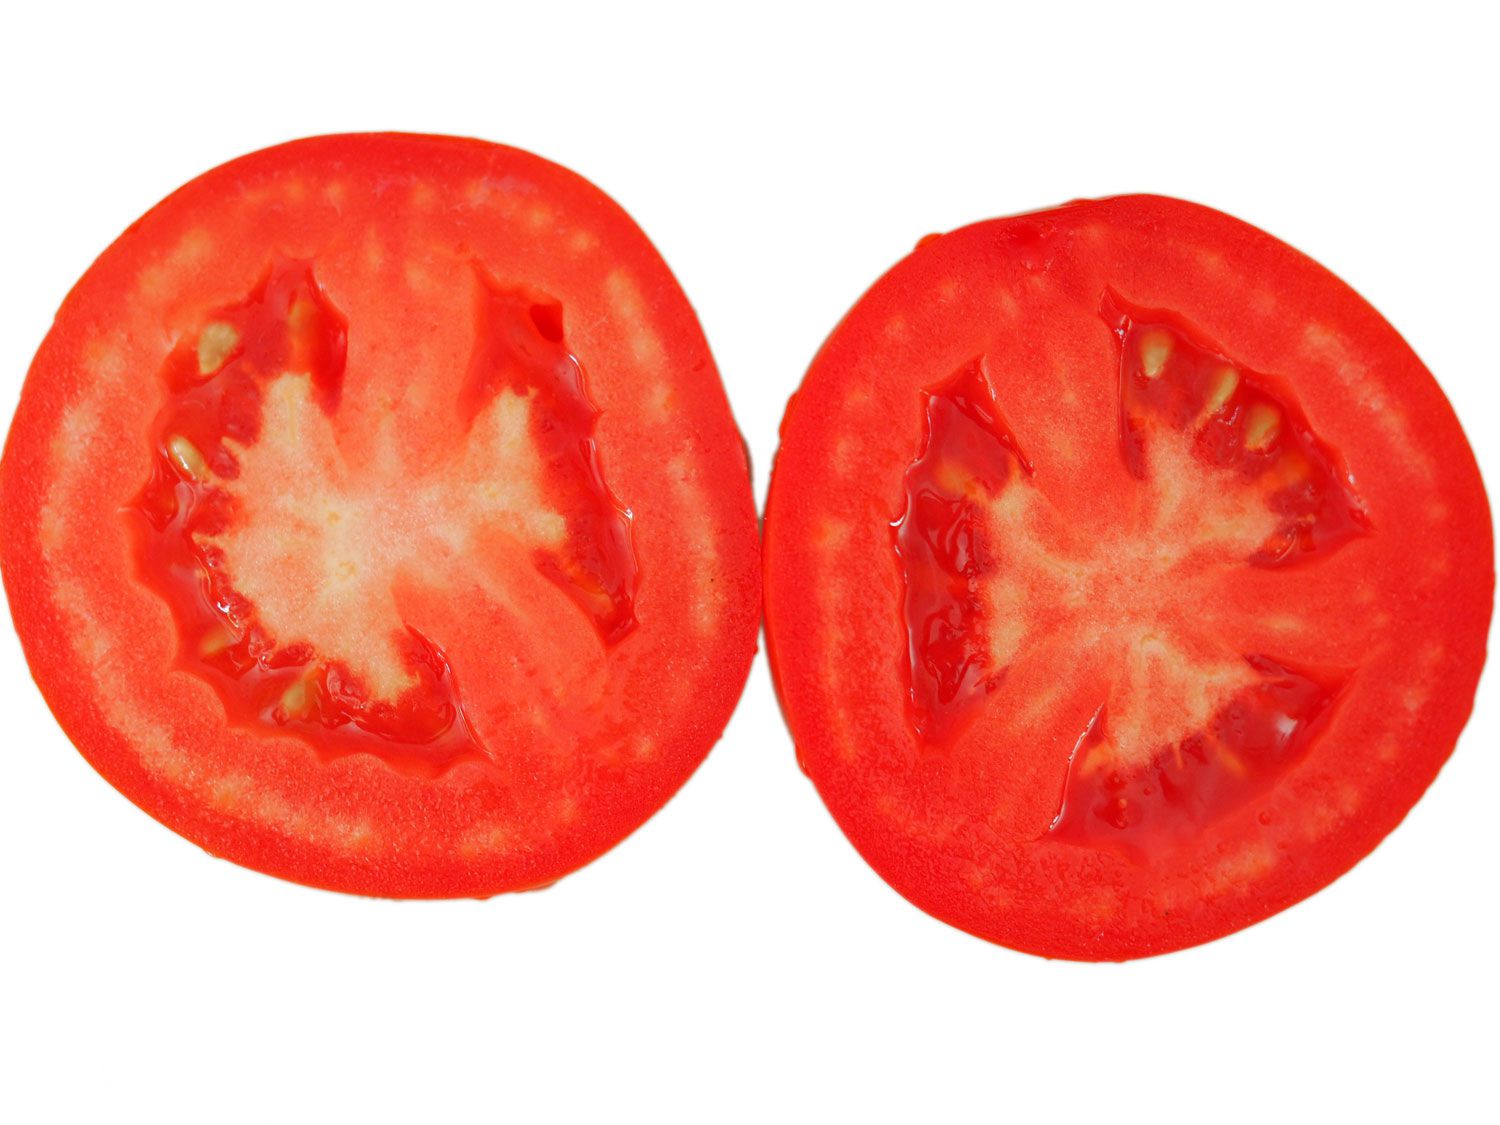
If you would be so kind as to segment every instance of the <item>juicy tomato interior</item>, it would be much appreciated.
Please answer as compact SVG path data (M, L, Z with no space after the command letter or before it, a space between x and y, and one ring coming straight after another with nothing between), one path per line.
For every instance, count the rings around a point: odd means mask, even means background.
M909 640L907 664L912 725L920 738L939 745L950 740L962 721L1000 681L1000 676L986 667L982 585L996 564L980 528L985 503L1000 493L1012 476L1033 471L999 412L981 362L974 360L927 394L926 425L922 448L905 477L906 508L893 529L905 576L904 609Z
M1003 417L981 360L976 358L928 393L922 448L905 477L906 506L894 529L904 579L912 728L923 746L948 744L990 693L1002 687L1005 669L994 665L984 592L987 585L1008 580L1007 537L992 519L1006 487L1031 488L1034 473ZM1168 314L1125 311L1118 296L1107 292L1102 313L1120 338L1120 438L1123 461L1134 478L1149 481L1152 432L1161 426L1187 438L1190 458L1260 503L1274 520L1270 534L1243 558L1248 566L1286 566L1368 530L1368 520L1345 470L1312 431L1287 390L1198 342ZM1151 832L1188 833L1261 791L1308 746L1317 722L1336 698L1342 675L1294 671L1263 653L1243 653L1244 661L1259 677L1228 698L1198 727L1136 762L1118 765L1106 700L1102 700L1078 740L1052 833L1061 839L1148 848Z
M1336 454L1317 438L1284 381L1251 371L1200 340L1177 318L1166 312L1131 309L1113 292L1106 292L1101 313L1120 338L1120 425L1123 456L1133 475L1144 480L1149 474L1147 444L1153 423L1191 433L1193 456L1206 466L1230 471L1241 487L1260 494L1265 505L1280 517L1274 531L1247 560L1254 565L1280 565L1300 561L1311 551L1332 548L1369 529L1367 514Z
M308 264L280 261L244 302L215 311L197 335L174 348L162 370L168 400L154 426L152 474L134 507L140 516L136 555L141 580L163 595L187 641L179 664L204 676L218 689L229 715L241 721L274 723L298 734L325 755L364 752L382 757L396 768L430 776L461 760L491 757L466 717L453 672L440 647L411 626L379 641L392 647L388 668L372 675L337 658L323 658L289 618L278 635L258 618L255 601L235 585L246 536L258 541L258 529L238 529L244 513L236 502L241 458L258 442L300 433L301 424L267 430L267 396L304 396L325 420L335 422L345 374L348 323L322 292ZM636 627L633 606L638 567L630 541L630 517L604 483L592 431L599 412L587 398L580 364L564 344L560 304L505 290L481 274L475 348L455 412L466 442L492 441L493 422L482 416L502 392L534 402L527 430L543 465L542 485L558 506L551 533L536 549L536 565L578 605L610 647ZM307 560L324 571L307 583L307 592L320 599L331 586L360 579L362 538L379 530L342 489L324 506L304 505L272 526L278 540L297 530ZM514 514L477 506L468 533ZM378 692L392 676L399 682L387 699ZM352 542L344 523L364 517ZM438 465L428 475L441 479L448 466ZM281 384L284 371L301 373Z
M1141 197L982 224L923 244L860 302L823 349L788 412L766 520L767 619L773 666L802 761L854 843L901 892L940 916L991 939L1049 955L1126 958L1196 943L1263 918L1337 876L1394 825L1445 759L1470 708L1494 586L1488 510L1467 443L1430 376L1391 329L1330 274L1253 228L1189 204Z
M106 777L159 818L218 853L280 875L345 890L398 895L488 894L552 881L625 836L678 787L721 731L749 666L758 614L756 530L745 457L699 328L668 270L629 219L588 183L527 153L450 137L358 136L295 142L214 170L166 200L111 247L69 297L29 376L5 457L4 573L15 617L39 682L69 734Z

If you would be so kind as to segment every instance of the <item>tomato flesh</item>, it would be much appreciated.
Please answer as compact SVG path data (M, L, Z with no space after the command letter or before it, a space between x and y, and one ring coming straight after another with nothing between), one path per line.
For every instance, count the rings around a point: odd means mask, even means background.
M13 614L36 679L69 736L106 778L163 822L217 854L283 877L334 889L393 896L485 895L550 883L618 842L680 787L722 730L748 670L758 621L758 549L746 459L698 324L666 266L630 219L589 183L526 152L459 138L359 135L305 140L247 156L188 184L131 227L74 288L31 369L0 467L0 562Z
M1492 536L1484 490L1461 430L1428 372L1389 326L1334 276L1255 228L1190 203L1128 196L981 224L924 241L857 304L819 353L786 415L765 518L766 617L772 668L802 764L850 840L897 890L937 916L996 942L1051 956L1112 960L1164 952L1225 935L1300 900L1346 870L1392 829L1448 757L1473 701L1493 594Z

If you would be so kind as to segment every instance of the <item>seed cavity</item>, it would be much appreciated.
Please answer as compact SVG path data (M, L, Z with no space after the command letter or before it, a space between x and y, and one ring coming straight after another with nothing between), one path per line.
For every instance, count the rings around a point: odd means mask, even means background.
M1142 336L1140 348L1142 372L1149 379L1156 379L1161 375L1171 355L1173 345L1169 336L1161 332L1148 332Z
M1276 407L1266 403L1256 403L1247 411L1244 435L1245 448L1254 452L1263 452L1269 448L1279 435L1281 424L1281 413Z
M192 442L180 435L174 435L168 440L167 449L170 458L179 471L188 479L199 481L207 479L209 472L208 465L202 454Z
M197 345L197 361L200 374L206 376L217 373L238 347L240 340L239 332L233 325L222 321L213 321L205 327L199 337Z

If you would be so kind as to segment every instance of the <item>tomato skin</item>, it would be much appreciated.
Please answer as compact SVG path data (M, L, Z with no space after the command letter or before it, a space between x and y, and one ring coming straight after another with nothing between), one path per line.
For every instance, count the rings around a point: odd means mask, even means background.
M1494 596L1490 510L1473 456L1448 403L1418 358L1380 315L1326 269L1259 230L1208 208L1155 196L1103 199L975 225L926 241L875 283L831 334L787 409L766 508L763 538L767 655L800 763L850 842L895 890L936 917L987 940L1047 957L1115 961L1169 952L1224 936L1288 907L1331 882L1376 846L1414 805L1451 752L1472 708ZM889 527L904 509L903 482L920 451L922 399L978 356L988 357L996 401L1039 484L1081 536L1115 518L1133 486L1118 419L1119 344L1099 307L1111 289L1137 308L1171 310L1251 369L1287 380L1313 429L1345 459L1370 510L1371 532L1311 540L1316 558L1286 567L1246 565L1208 599L1163 612L1235 629L1236 651L1353 673L1306 756L1289 764L1270 791L1216 816L1181 844L1159 842L1145 860L1059 832L1063 783L1109 683L1073 650L1055 594L1020 583L1011 590L1029 629L1063 636L1024 647L982 706L986 714L945 748L913 731L904 666L903 577ZM1283 605L1314 622L1286 634L1268 610ZM1050 718L1020 738L1026 701L1041 699ZM1306 591L1288 599L1287 574Z
M362 133L298 141L237 159L182 187L123 233L70 292L30 369L0 467L0 572L32 674L64 731L102 776L145 811L214 854L293 881L347 892L396 897L482 896L549 884L620 842L678 790L721 733L749 672L759 620L758 537L745 453L696 318L664 261L620 207L578 175L522 151L464 138ZM401 772L369 752L328 759L284 731L225 718L224 706L185 650L165 601L134 578L128 508L151 474L150 421L162 400L157 375L174 344L200 330L205 313L243 301L276 255L309 261L349 322L349 377L339 409L379 416L372 395L428 384L454 405L413 406L399 435L407 454L438 446L455 423L472 342L473 268L500 264L505 282L535 286L561 307L538 330L566 335L586 366L607 483L634 509L638 626L602 642L593 622L520 550L510 611L408 583L402 609L446 623L442 642L484 729L505 741L505 754L434 771ZM506 725L524 683L547 693L533 705L535 729ZM351 424L345 436L355 450L374 428Z

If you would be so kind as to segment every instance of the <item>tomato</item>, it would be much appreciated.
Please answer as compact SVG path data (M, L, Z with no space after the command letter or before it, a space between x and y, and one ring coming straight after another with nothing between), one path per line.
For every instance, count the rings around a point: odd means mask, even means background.
M13 615L35 678L66 733L105 778L157 819L215 854L288 879L344 891L391 896L479 896L548 884L617 843L668 800L719 737L748 674L759 618L758 536L746 458L700 327L669 269L621 208L580 177L530 154L470 139L353 134L304 140L255 153L205 174L160 203L102 255L67 298L28 375L0 470L0 561Z
M1493 542L1487 501L1473 456L1440 388L1399 335L1344 283L1298 252L1240 221L1189 202L1126 196L982 223L925 241L864 295L822 348L786 413L764 523L767 650L801 763L853 845L904 896L941 919L997 943L1048 956L1102 961L1156 954L1223 936L1295 903L1345 872L1395 827L1448 758L1472 706L1494 594Z

